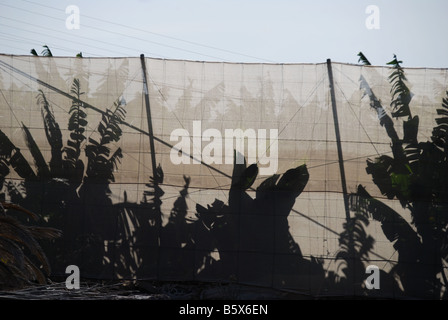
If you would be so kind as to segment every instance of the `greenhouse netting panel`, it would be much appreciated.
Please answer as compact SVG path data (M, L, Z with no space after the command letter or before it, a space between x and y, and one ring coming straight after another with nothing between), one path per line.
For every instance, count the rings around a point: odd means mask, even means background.
M39 215L39 224L63 230L62 238L42 243L54 274L63 274L67 265L78 265L82 276L97 279L145 279L191 281L225 281L291 290L312 296L446 297L448 248L447 225L447 162L448 84L447 69L376 67L327 62L320 64L265 64L202 62L145 58L79 58L0 55L0 172L2 201L15 203Z

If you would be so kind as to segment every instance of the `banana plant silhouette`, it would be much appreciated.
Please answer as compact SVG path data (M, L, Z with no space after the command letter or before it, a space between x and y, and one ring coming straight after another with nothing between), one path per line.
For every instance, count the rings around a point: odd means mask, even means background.
M43 199L49 196L53 199L59 199L48 203L60 205L62 200L60 197L70 184L69 181L73 181L73 175L72 163L80 165L76 158L76 154L73 154L70 147L64 150L62 142L62 134L59 126L55 118L50 104L43 91L39 90L37 101L41 108L46 138L51 148L51 158L48 164L33 136L27 126L22 123L22 128L24 133L25 141L33 159L36 169L35 173L21 153L4 134L0 136L4 145L8 145L8 148L2 149L6 156L7 164L13 167L20 177L24 179L24 183L27 195L24 201L32 207L33 211L40 210L36 206L41 204ZM74 125L72 122L82 118L81 114L74 110L72 105L69 127ZM78 82L75 80L72 86L72 93L76 90L80 91L77 87ZM79 133L79 128L71 130L71 137ZM77 144L69 140L69 146ZM53 212L51 209L48 215L52 216ZM71 185L73 190L78 186ZM65 159L62 158L65 150L65 155Z
M351 209L380 222L384 233L398 253L398 262L389 273L399 278L404 295L425 298L441 298L443 286L447 287L448 283L443 265L448 261L448 187L446 183L448 176L448 92L442 103L442 108L437 109L438 118L432 132L431 141L418 142L418 131L419 117L411 115L410 104L412 94L406 84L407 80L400 62L394 54L394 59L387 64L392 66L392 71L389 77L392 97L392 116L398 118L404 117L403 124L403 138L399 137L393 125L393 121L385 111L364 78L361 78L361 88L369 96L371 105L378 113L381 125L384 126L391 141L392 156L382 155L374 159L368 159L366 170L372 177L380 192L389 199L398 199L402 207L409 210L411 217L410 224L397 212L382 202L373 198L363 186L359 184L357 193L350 195ZM438 275L443 279L439 281Z
M113 171L122 155L121 148L117 148L111 155L111 145L120 139L122 133L119 124L124 119L126 112L123 105L116 101L113 110L107 110L103 115L98 127L98 138L89 138L85 148L85 153L88 160L86 166L81 159L81 148L86 139L85 132L88 123L86 109L81 100L82 94L79 80L74 78L70 92L76 99L73 99L69 112L70 116L68 123L69 136L66 146L63 145L63 139L61 130L53 112L51 104L43 91L39 90L37 101L41 108L42 116L46 138L51 148L51 158L48 163L27 126L22 123L25 141L35 164L36 173L21 152L0 129L1 162L0 171L4 178L10 173L12 167L24 181L26 196L23 201L30 210L40 212L42 203L49 207L45 211L49 219L53 218L57 219L56 214L61 212L80 199L80 194L76 191L87 183L103 184L103 194L108 195L108 183L114 180Z
M25 213L30 218L35 221L39 218L36 214L16 204L0 201L0 289L16 289L30 285L36 282L40 284L47 284L47 278L51 272L50 264L44 251L37 240L44 239L54 239L61 236L61 231L53 228L26 225L21 222L10 214L13 211Z
M28 218L34 222L38 221L40 217L36 214L12 202L6 202L2 193L0 204L0 289L17 289L31 284L37 282L41 284L45 284L51 272L50 264L44 251L38 241L42 239L54 239L59 238L62 234L60 230L54 228L25 224L11 214L15 212L25 213ZM24 161L15 161L13 162L16 166L25 161L17 150L13 150L13 145L1 131L0 134L0 148L3 152L13 151L16 158ZM2 154L0 158L0 186L4 185L6 175L10 173L8 159Z
M247 193L252 187L258 174L258 164L247 165L245 159L243 164L234 164L231 186L228 198L228 205L217 199L212 205L204 206L197 204L196 208L198 220L196 225L200 226L196 232L195 242L200 243L203 236L202 242L206 242L210 251L216 248L220 256L220 261L207 265L204 269L204 273L214 268L218 269L221 275L227 275L227 279L235 279L242 281L269 282L272 274L276 285L289 285L294 281L300 281L300 276L306 277L307 285L311 275L324 279L322 264L311 256L311 260L305 259L298 244L294 240L289 230L288 217L298 196L302 193L309 179L309 174L305 164L288 170L282 174L276 174L262 181L256 189L254 199Z
M114 179L114 170L122 156L121 148L117 148L112 152L115 143L121 138L122 132L120 126L126 115L125 107L117 99L112 110L106 109L96 131L88 139L85 134L88 122L86 108L81 98L84 93L81 89L79 80L74 78L70 92L73 97L70 108L68 126L69 136L64 147L62 132L54 115L51 104L41 89L36 99L41 108L46 140L51 148L51 159L47 162L39 146L27 126L22 124L26 144L34 161L34 170L22 153L0 129L0 172L2 180L10 173L11 167L23 180L23 189L22 196L15 196L19 204L33 212L42 212L41 222L64 231L64 239L78 239L72 251L83 255L93 241L102 236L95 229L100 219L113 219L113 214L106 215L106 211L112 208L106 207L100 212L82 204L103 206L111 203L109 185ZM46 249L53 251L49 256L56 259L51 263L62 269L67 252L64 248L64 243L54 243ZM7 183L9 197L18 193L14 184ZM91 222L92 228L83 228L86 217ZM87 159L86 165L81 158L83 148ZM103 256L98 254L98 259Z
M126 111L123 104L118 100L114 101L114 110L109 109L102 115L102 119L97 128L98 138L89 138L89 144L86 146L85 151L88 161L85 175L81 189L85 196L90 195L90 190L85 190L89 185L102 188L101 195L110 194L109 183L115 181L113 172L122 157L122 150L119 146L111 155L111 146L120 140L122 133L120 123L124 121L126 115Z

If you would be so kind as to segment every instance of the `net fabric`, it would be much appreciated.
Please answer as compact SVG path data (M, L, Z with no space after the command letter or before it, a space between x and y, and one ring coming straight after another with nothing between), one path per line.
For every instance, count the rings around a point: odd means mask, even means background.
M48 132L60 130L64 148L72 137L69 125L73 102L73 79L79 79L79 96L86 114L85 138L79 145L79 158L84 168L77 172L78 184L70 184L73 177L54 172L39 179L26 179L24 173L10 165L2 190L6 200L16 200L45 217L64 231L60 250L48 253L57 274L67 263L78 264L84 275L96 278L121 278L230 281L297 290L309 294L357 294L345 282L341 289L329 280L329 275L344 277L337 255L341 250L340 236L347 222L331 98L328 64L262 64L203 62L144 58L147 71L147 83L143 82L142 61L138 58L53 58L2 55L0 61L1 114L0 121L2 132L22 155L36 175L38 171L38 163L24 132L28 130L49 168L56 152L49 141ZM396 201L385 199L366 171L366 160L383 155L391 155L390 140L379 121L378 113L371 105L373 94L389 114L391 98L388 67L359 66L332 62L333 82L347 192L355 192L360 183L372 195L385 202L410 222L409 212ZM406 74L412 95L411 106L413 114L419 116L419 140L429 141L447 85L447 69L407 69ZM261 209L251 202L258 197L256 188L274 173L280 174L305 164L310 176L303 191L283 215L274 207ZM239 128L247 136L244 154L248 165L256 162L261 170L251 188L237 196L252 204L232 200L231 186L236 142L228 132ZM383 232L379 223L371 219L365 231L376 240L364 264L374 263L387 273L398 263L398 253ZM118 107L124 110L119 136L106 144L109 158L117 157L106 166L89 167L93 162L86 153L90 146L102 140L101 123L110 123L110 113L118 114ZM39 89L47 99L57 127L52 129L45 122L45 111ZM161 171L153 171L147 111L153 130L155 160ZM401 121L394 118L394 126L400 136L403 132ZM212 139L203 139L208 134L213 134L215 148L210 153ZM393 297L394 291L382 290L380 295ZM146 85L148 89L149 107L145 102ZM60 194L61 186L67 186L67 193ZM183 140L183 155L178 149Z

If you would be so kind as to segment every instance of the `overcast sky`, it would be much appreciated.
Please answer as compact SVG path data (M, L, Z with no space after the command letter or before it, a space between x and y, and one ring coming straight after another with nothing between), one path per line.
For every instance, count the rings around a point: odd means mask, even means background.
M295 0L128 0L124 1L86 0L0 0L0 53L28 55L32 47L40 54L45 43L57 56L74 56L81 51L85 57L101 57L138 56L143 53L148 57L213 61L291 63L320 63L329 58L336 62L358 63L357 53L361 51L368 57L372 64L383 65L392 59L395 53L409 67L448 67L448 42L446 38L448 27L448 0L368 0L311 0L307 1ZM79 20L76 20L76 13L73 6L79 10Z

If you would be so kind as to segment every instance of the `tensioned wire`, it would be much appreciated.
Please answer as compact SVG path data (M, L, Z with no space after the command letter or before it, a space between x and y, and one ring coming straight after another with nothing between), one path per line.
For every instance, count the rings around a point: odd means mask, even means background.
M62 31L56 30L31 23L28 20L26 23L27 26L33 26L34 28L38 28L49 31L58 33L64 35L63 38L52 36L50 37L72 43L76 43L87 46L87 44L82 42L76 41L68 38L67 33ZM87 36L76 35L75 39L83 39L97 43L104 43L102 44L113 46L113 48L117 47L127 49L129 50L129 47L121 45L118 43L111 43L103 40L86 37ZM30 30L14 27L15 30L21 30L29 33L33 33L41 35L48 36L48 33L41 33L34 30ZM25 23L26 22L12 18L0 15L0 18L9 20L21 23ZM111 52L112 50L104 48L93 46L89 44L88 47L96 48L102 50L106 52ZM129 54L117 51L114 48L113 52L121 54L125 56ZM152 55L160 57L164 57L165 56L155 53L149 53ZM4 26L11 27L5 24L0 24ZM99 55L90 53L89 54L98 56ZM14 35L14 39L18 36Z
M4 100L11 112L14 118L20 126L20 122L17 117L9 102L6 98L2 89L0 87L0 91L2 96ZM0 69L6 71L1 67L0 65Z
M85 58L67 57L54 57L54 56L50 59L54 59L59 62L63 60L72 61L76 59L83 59L79 61L91 61L95 62L98 58L84 57ZM93 75L97 76L106 77L110 72L100 72L93 70L89 70L85 72L89 77ZM20 61L24 63L30 63L30 58L33 59L33 56L15 56L14 54L14 59ZM135 78L135 74L132 78L127 75L120 78L128 82L131 81L137 83L143 83L143 80L137 79ZM72 71L74 67L67 65L57 64L57 69L60 70ZM123 59L134 59L135 57L129 58L110 58L110 60ZM3 55L7 57L9 56L0 54L0 59ZM41 58L49 58L51 57L38 57ZM105 59L103 58L99 58L100 60ZM135 73L138 73L139 68Z
M28 42L32 43L36 41L37 40L23 37L17 35L13 35L7 34L3 32L0 32L1 36L0 37L1 39L5 40L5 42L11 42L20 43L22 44ZM58 45L54 45L51 43L47 43L51 48L52 49L57 49L59 50L73 53L73 50L69 50L68 48L59 46ZM12 45L8 43L8 48L16 49L23 52L24 48L20 48ZM99 57L100 55L92 53L87 52L83 52L93 56L97 56ZM30 51L28 47L26 53L29 53Z
M44 16L53 19L61 21L65 21L64 19L60 19L46 14L40 13L38 13L22 8L15 7L13 6L0 3L0 5L1 5L27 12L41 16ZM146 39L140 38L117 32L113 32L113 34L118 35L124 36L130 38L131 38L149 43L158 45L162 45L162 44L152 41ZM173 48L188 52L202 55L210 57L216 59L216 58L220 59L220 58L212 56L205 55L200 53L184 49L181 49L173 46L163 45L164 46ZM109 30L87 25L90 28L105 32L111 33Z
M190 50L170 45L164 44L146 39L119 32L112 32L108 30L84 24L88 27L96 30L113 34L116 36L118 35L123 36L127 38L130 38L148 43L166 47L182 51L199 55L215 59L222 60L227 60L222 58ZM53 19L61 21L65 21L64 19L60 19L43 13L37 13L33 11L5 4L0 3L0 5L6 6L12 8L27 12L41 16L44 16ZM116 24L112 22L108 23ZM60 11L60 10L53 8L54 9ZM95 17L91 19L96 19Z
M4 32L0 33L6 35L13 37L13 41L17 41L20 39L27 41L34 42L37 40L15 35L10 35ZM87 46L86 44L75 40L68 40L68 39L52 35L51 38L78 44ZM48 34L41 33L33 30L33 31L28 30L16 27L14 27L14 30L19 30L34 34L45 36L48 36ZM56 46L51 44L52 43L47 43L51 49L61 49L65 51L70 52L68 48ZM46 30L55 32L59 32L61 31L54 30L47 28L38 26L31 23L26 23L32 26L38 27ZM88 47L98 49L107 52L111 51L94 45L89 44ZM102 43L106 43L106 42L99 40L86 38L93 41ZM18 21L18 20L6 17L0 15L0 18L4 19L8 19ZM113 50L115 52L126 56L128 54L121 52ZM99 56L99 55L91 53L85 51L83 52L95 56ZM0 24L2 26L10 27L11 26L1 23ZM117 44L115 47L120 47L127 48ZM82 38L81 36L76 38Z
M199 43L162 34L146 30L125 25L115 21L108 21L97 17L93 17L83 14L83 17L87 17L87 18L116 26L119 26L130 30L142 32L154 35L168 39L177 41L192 45L223 52L255 59L260 61L271 62L275 62L266 59L245 54L233 51ZM63 11L63 10L31 1L25 0L21 0L24 2L32 3L32 4L48 8L59 12ZM107 30L102 30L106 32L115 33ZM183 49L175 47L180 50Z
M377 149L374 142L372 140L364 126L361 122L360 118L358 117L353 109L352 105L337 81L335 81L335 86L338 87L343 97L348 105L350 110L358 122L358 124L363 130L369 141L369 142L372 146L377 154L380 155L380 154Z

